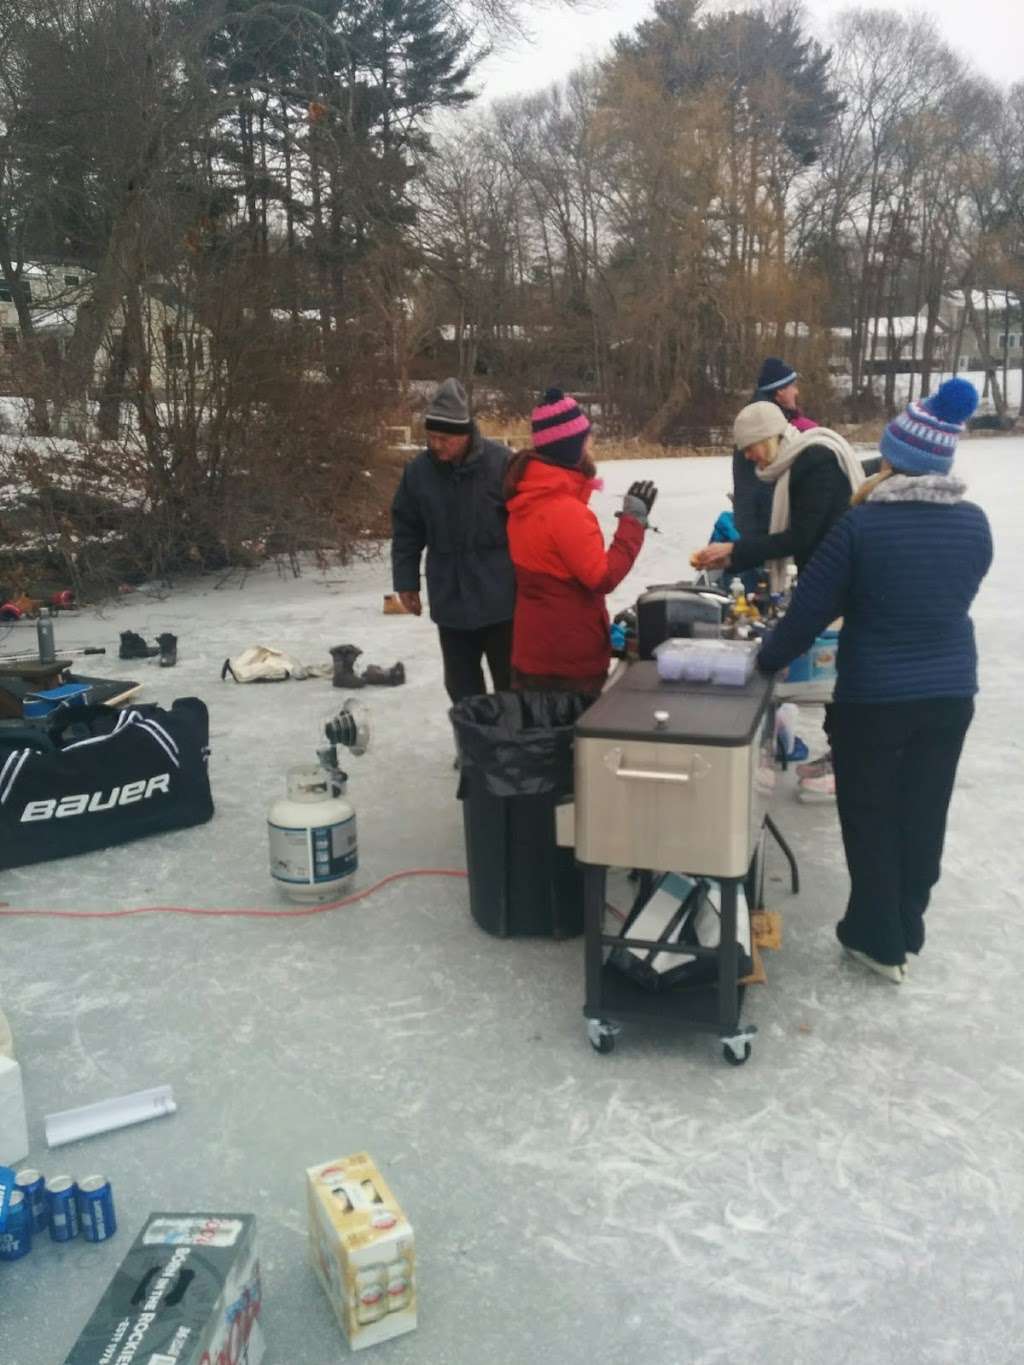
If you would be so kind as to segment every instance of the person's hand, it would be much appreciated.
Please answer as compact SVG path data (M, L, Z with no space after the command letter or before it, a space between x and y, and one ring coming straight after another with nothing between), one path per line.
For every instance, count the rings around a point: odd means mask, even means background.
M704 570L721 569L727 567L731 561L732 545L727 542L717 542L708 545L692 554L690 562L694 568Z
M648 523L648 515L657 497L658 490L652 481L636 481L631 484L624 497L621 515L631 517L639 522L641 526L646 527Z
M422 615L422 604L420 592L416 591L414 592L399 592L398 595L400 602L407 612L416 616Z

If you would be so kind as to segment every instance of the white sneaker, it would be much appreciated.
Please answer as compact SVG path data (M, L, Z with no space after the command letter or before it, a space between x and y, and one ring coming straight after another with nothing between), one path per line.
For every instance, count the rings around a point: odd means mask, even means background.
M907 974L904 966L883 964L863 952L844 946L844 950L848 956L893 984L898 985L903 984Z
M797 798L801 801L807 803L820 803L833 802L835 798L835 777L831 769L817 777L803 778L797 785Z

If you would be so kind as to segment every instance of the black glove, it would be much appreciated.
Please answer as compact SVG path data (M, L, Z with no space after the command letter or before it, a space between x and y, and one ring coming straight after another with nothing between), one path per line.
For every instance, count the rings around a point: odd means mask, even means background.
M637 481L631 484L624 497L623 508L620 515L630 516L646 528L648 521L648 515L657 497L657 488L651 480Z

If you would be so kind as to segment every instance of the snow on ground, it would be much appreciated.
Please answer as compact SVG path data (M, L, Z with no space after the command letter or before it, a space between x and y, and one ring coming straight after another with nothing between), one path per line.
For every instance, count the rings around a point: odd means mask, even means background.
M462 882L420 880L396 884L358 906L312 919L203 921L165 916L109 921L13 920L4 926L0 989L25 1072L34 1163L51 1172L104 1170L115 1182L123 1233L105 1247L40 1245L25 1262L0 1266L0 1337L4 1365L51 1365L62 1358L150 1208L252 1209L260 1220L269 1365L329 1365L347 1354L305 1259L303 1167L363 1147L376 1155L416 1225L422 1293L420 1329L382 1349L391 1365L622 1365L732 1365L1011 1365L1021 1359L1024 1077L1019 1054L1020 818L1024 773L1017 713L1024 690L1019 599L1024 567L1024 440L965 441L957 464L993 520L997 562L976 607L984 685L953 805L944 879L930 914L929 947L900 991L840 959L832 932L847 885L833 809L799 806L784 783L772 811L800 857L805 889L792 901L773 863L769 898L784 911L784 949L767 957L768 985L749 991L746 1015L761 1031L749 1065L728 1070L708 1036L630 1028L611 1057L594 1055L582 1033L582 944L492 940L472 925ZM429 622L381 615L387 567L378 561L296 580L272 570L134 596L58 624L59 645L105 644L111 652L92 672L141 678L150 701L196 692L211 708L216 819L207 826L105 853L0 875L0 898L22 908L278 905L267 878L264 815L290 764L308 759L339 696L324 680L248 688L218 681L223 657L262 641L316 663L336 642L357 642L371 663L406 662L408 686L371 695L376 736L370 754L349 764L361 831L362 885L398 869L465 865L436 639ZM628 603L647 583L687 576L687 553L705 540L728 485L727 460L610 463L596 504L608 529L625 486L645 475L661 484L654 535L613 605ZM180 1103L175 1117L48 1154L41 1133L45 1112L169 1081ZM180 635L177 670L115 661L120 630ZM14 628L0 650L34 639L32 628Z

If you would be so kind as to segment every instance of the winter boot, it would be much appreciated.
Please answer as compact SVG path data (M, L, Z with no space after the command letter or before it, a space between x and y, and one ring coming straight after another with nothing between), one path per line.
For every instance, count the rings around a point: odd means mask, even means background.
M119 651L119 658L123 660L132 660L150 658L161 652L158 646L149 647L142 637L133 631L126 631L121 633L121 641Z
M365 687L364 679L355 672L356 661L363 651L354 645L347 644L333 647L330 651L334 664L333 687L352 689Z
M177 661L177 637L170 633L162 633L157 638L159 649L159 662L161 667L173 667Z
M392 686L402 685L406 680L404 665L399 661L392 668L387 669L374 665L368 666L362 675L362 682L367 685Z

